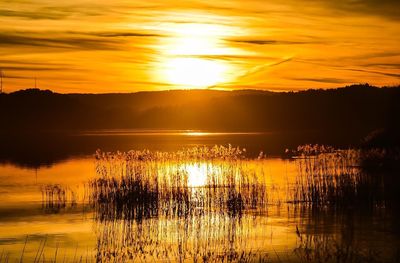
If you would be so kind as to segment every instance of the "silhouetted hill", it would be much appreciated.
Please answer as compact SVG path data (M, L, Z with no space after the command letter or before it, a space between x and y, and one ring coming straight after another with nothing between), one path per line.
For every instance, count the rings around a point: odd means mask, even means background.
M294 148L303 143L321 143L344 147L352 145L362 145L363 147L394 146L399 143L400 87L386 88L378 88L365 85L355 85L350 87L328 90L310 90L298 92L273 92L249 90L231 91L197 90L183 90L133 93L127 94L59 94L46 90L29 89L7 94L0 94L0 162L11 162L23 166L36 168L75 156L86 156L91 154L98 148L111 151L149 148L151 149L176 150L184 145L189 146L198 143L211 145L229 143L246 147L249 154L257 155L261 149L268 154L278 154L283 152L285 148ZM266 133L249 136L236 135L206 136L202 139L184 135L164 136L161 132L158 136L136 135L123 135L123 133L111 133L107 136L87 135L76 131L98 129L124 129L126 128L149 129L186 129L220 131L265 131Z
M30 131L63 131L97 129L143 128L148 129L193 129L227 131L303 131L308 130L332 133L342 136L349 134L365 135L374 130L398 126L400 87L380 88L367 85L354 85L349 87L326 90L310 90L298 92L274 92L249 90L231 91L199 90L182 90L132 93L126 94L61 94L35 89L31 89L0 95L0 108L2 119L0 126L3 132Z

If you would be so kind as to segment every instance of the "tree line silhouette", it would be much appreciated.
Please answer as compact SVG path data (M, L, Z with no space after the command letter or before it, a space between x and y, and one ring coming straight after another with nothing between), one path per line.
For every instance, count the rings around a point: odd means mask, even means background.
M131 93L127 94L60 94L47 90L29 89L1 95L0 110L2 114L1 131L66 131L96 129L144 128L149 129L193 129L223 131L294 131L315 130L333 133L341 131L365 135L374 130L398 126L400 87L378 88L367 84L327 90L311 90L296 92L275 92L246 90L234 91L188 90Z

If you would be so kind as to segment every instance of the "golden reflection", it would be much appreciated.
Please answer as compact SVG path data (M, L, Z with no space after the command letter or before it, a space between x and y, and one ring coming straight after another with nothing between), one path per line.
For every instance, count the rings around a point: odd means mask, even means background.
M205 164L188 164L186 167L186 171L188 175L188 186L193 187L198 187L205 186L207 182L207 165Z
M194 132L186 132L185 135L190 136L206 136L210 135L219 134L217 133L201 132L196 132L192 131Z
M0 189L3 193L8 192L11 200L21 195L22 190L39 192L39 186L44 184L59 185L68 191L92 178L100 178L100 182L106 182L109 190L123 185L119 183L111 185L107 180L117 181L123 176L157 184L161 187L149 188L150 184L145 183L141 195L149 199L148 190L157 189L157 195L165 199L155 199L159 205L152 206L154 199L144 200L139 206L123 198L126 205L122 208L114 205L114 199L106 203L95 202L96 206L72 203L60 205L60 198L53 198L47 203L55 205L46 207L39 202L32 205L32 196L11 205L1 195L0 212L0 239L4 240L1 247L10 262L21 261L22 250L24 262L42 261L34 258L52 258L54 262L63 256L65 262L75 262L78 257L87 262L125 262L132 254L140 262L150 258L158 262L168 257L172 262L184 258L188 261L198 261L208 254L210 261L228 261L238 255L244 255L248 262L252 262L264 255L277 255L269 261L279 262L281 257L288 257L288 261L296 261L298 255L290 251L301 251L303 242L318 236L327 241L336 236L341 238L342 222L332 220L331 213L311 214L308 205L300 207L286 201L299 189L303 189L299 184L298 163L279 159L240 159L238 155L232 154L232 148L219 148L225 160L214 158L216 151L197 148L191 151L150 155L149 151L131 153L129 159L125 154L107 155L96 154L96 175L93 175L93 159L74 159L40 170L37 181L32 172L7 164L0 164ZM302 230L318 224L329 226L310 234ZM386 235L376 237L380 240L387 240ZM135 194L136 182L129 195ZM153 181L155 173L160 177ZM67 173L72 176L59 176ZM304 164L300 167L310 167Z

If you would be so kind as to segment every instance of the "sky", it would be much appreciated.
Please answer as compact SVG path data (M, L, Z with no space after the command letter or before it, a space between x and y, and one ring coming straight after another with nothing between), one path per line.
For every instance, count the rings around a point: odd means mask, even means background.
M333 88L358 83L366 83L379 86L400 85L400 0L286 0L230 0L206 1L158 0L154 1L96 0L0 0L0 68L3 74L3 91L8 92L28 88L36 87L64 93L93 93L126 92L180 89L258 89L278 91L301 90L311 88Z

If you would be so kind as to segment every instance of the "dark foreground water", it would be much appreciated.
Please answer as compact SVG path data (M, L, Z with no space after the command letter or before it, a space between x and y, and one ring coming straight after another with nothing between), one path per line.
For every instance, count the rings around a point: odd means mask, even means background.
M282 159L278 156L283 150L296 144L296 139L280 139L275 134L245 133L207 133L172 131L143 132L131 131L103 131L77 134L71 137L55 138L25 138L11 151L1 151L0 178L0 262L96 262L190 261L299 262L356 262L379 261L394 262L399 259L398 250L400 244L398 220L392 210L384 206L362 209L358 207L334 208L327 206L316 207L310 205L287 202L299 186L299 162L292 159ZM106 216L87 203L87 183L98 175L93 154L98 147L108 151L138 149L147 149L165 151L175 151L187 146L229 144L246 148L250 159L242 161L235 174L251 174L257 184L263 186L268 200L262 208L244 209L239 211L207 209L200 205L187 214L168 213L157 207L157 213L143 215L130 217L123 216L114 210ZM210 173L217 177L224 177L225 163L213 163L201 161L179 162L179 168L184 170L192 200L202 200ZM58 187L66 192L62 195L55 193L53 201L46 199L46 187ZM164 164L159 172L169 176L175 174L175 164ZM262 150L268 157L260 160L254 158ZM58 196L64 196L65 200L58 200ZM26 150L22 149L25 142Z

